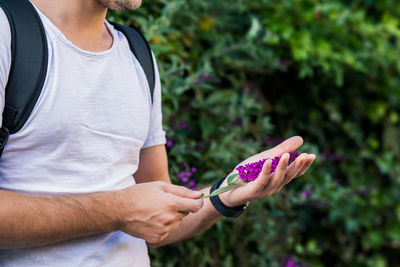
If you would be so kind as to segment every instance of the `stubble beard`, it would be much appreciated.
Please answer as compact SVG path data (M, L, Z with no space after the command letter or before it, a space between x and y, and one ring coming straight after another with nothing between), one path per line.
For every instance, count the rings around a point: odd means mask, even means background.
M96 2L109 9L116 10L134 10L140 7L142 0L96 0Z

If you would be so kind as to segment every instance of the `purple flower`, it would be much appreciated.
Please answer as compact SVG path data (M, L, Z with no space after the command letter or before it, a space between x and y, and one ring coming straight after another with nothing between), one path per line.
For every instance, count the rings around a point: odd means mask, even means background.
M299 267L299 265L295 263L292 259L289 259L286 264L286 267Z
M194 167L192 167L191 170L192 173L194 173L198 170Z
M182 121L180 121L179 124L180 128L185 129L187 128L187 126L186 122Z
M240 173L238 173L241 180L245 182L248 182L253 181L258 178L259 175L266 160L270 159L271 158L261 159L260 161L239 166L235 169ZM276 157L272 159L270 175L271 174L275 171L277 166L280 160L280 157ZM296 152L291 152L290 155L289 159L288 164L291 164L300 154Z
M250 93L251 90L249 86L246 86L244 89L245 94L246 93Z
M188 177L187 177L185 172L183 171L182 171L178 174L178 178L181 182L186 183L188 181Z
M207 82L213 80L213 76L210 73L206 72L202 74L196 78L194 82L195 82L195 85L199 85Z
M302 197L307 198L312 194L312 190L311 189L307 189L305 190L301 193Z
M195 180L191 180L189 183L188 187L192 189L195 189L196 188L196 184Z
M172 147L173 145L173 141L171 140L167 140L167 144L166 142L167 147Z

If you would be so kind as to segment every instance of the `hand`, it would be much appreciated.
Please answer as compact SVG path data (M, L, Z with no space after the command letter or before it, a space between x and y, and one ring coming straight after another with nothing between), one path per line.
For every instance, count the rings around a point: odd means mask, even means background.
M201 196L201 192L196 192L181 186L178 186L163 182L148 182L150 183L137 184L124 190L116 191L119 205L116 209L120 217L119 219L120 223L119 230L136 237L141 238L150 243L157 243L167 237L170 232L178 227L182 223L182 219L190 213L198 211L203 206L203 199L197 199Z
M271 160L266 161L258 178L254 181L248 183L235 189L219 195L222 202L228 207L237 207L242 205L249 201L251 201L263 198L278 192L294 178L303 175L310 166L315 158L313 154L302 153L292 164L288 166L289 154L288 152L294 151L302 145L303 141L301 137L297 136L288 139L270 150L264 151L249 158L239 164L238 166L258 161L267 158L273 158L277 156L282 156L274 173L270 175L271 165ZM226 186L226 178L221 187ZM236 168L231 174L237 173Z

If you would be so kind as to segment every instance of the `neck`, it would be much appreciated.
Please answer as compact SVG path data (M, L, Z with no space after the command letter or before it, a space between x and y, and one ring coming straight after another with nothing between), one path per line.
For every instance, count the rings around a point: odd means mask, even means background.
M105 26L104 22L107 12L107 8L101 5L94 0L59 0L55 1L51 0L31 0L35 5L55 26L61 30L68 40L83 49L93 51L102 51L108 49L112 44L112 37Z

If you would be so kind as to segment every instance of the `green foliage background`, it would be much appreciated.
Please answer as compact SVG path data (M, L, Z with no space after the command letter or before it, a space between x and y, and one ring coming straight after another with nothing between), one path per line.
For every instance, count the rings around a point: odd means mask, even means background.
M400 165L399 161L400 63L400 6L396 0L330 0L284 0L280 1L260 0L195 1L173 0L143 1L143 6L135 12L109 12L110 19L140 28L148 39L158 60L163 87L163 105L164 123L167 136L174 144L168 148L171 176L175 183L190 186L177 178L179 173L195 166L197 170L192 180L199 186L209 184L228 173L242 160L251 155L274 145L282 138L300 134L306 141L301 151L316 153L318 157L307 175L292 182L280 193L251 205L244 215L235 220L225 219L202 235L177 244L150 250L152 266L285 266L288 259L301 266L400 266ZM302 191L313 190L309 197L302 196Z

